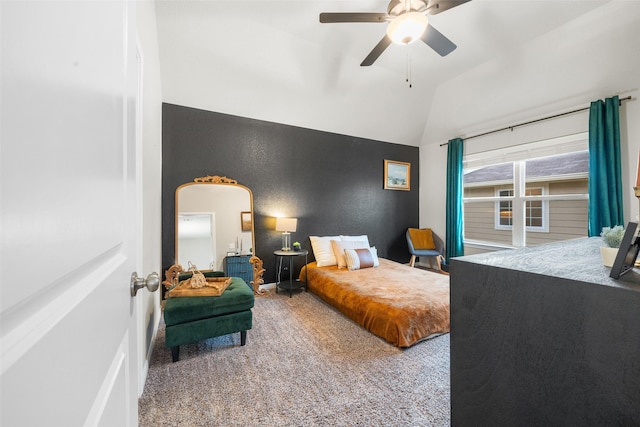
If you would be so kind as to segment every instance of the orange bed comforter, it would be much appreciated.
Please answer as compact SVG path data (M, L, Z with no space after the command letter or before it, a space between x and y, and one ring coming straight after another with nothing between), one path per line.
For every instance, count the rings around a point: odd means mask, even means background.
M351 271L334 266L328 267L318 267L315 262L308 264L306 271L308 273L307 282L309 290L372 333L399 347L408 347L434 334L448 333L450 328L449 276L419 269L381 258L379 267ZM300 276L304 278L304 270Z

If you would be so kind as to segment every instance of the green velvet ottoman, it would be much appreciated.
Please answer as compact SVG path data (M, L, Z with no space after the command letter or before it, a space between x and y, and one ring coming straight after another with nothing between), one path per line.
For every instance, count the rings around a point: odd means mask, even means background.
M171 348L173 362L179 361L179 345L192 343L215 337L240 332L242 347L246 344L246 331L252 328L252 309L254 305L254 293L242 278L233 277L232 282L220 296L200 297L170 297L165 301L164 316L166 327L165 347Z

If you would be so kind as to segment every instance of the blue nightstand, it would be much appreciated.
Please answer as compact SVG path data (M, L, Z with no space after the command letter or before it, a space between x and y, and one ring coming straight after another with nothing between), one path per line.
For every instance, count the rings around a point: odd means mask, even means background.
M233 256L225 256L223 263L225 275L231 277L239 277L243 279L250 288L252 288L252 283L254 279L253 274L253 267L250 261L251 255L237 255Z

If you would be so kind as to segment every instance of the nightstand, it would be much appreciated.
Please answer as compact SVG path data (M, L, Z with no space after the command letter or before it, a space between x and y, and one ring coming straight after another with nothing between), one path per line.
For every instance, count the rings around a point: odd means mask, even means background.
M232 256L230 255L225 257L223 261L224 271L225 274L230 277L241 277L251 289L252 288L253 276L253 267L250 261L251 255L236 255Z
M308 290L307 285L307 272L305 268L305 281L294 280L294 258L304 256L304 265L306 266L307 262L308 250L292 251L285 251L279 250L274 252L276 259L277 276L276 277L276 293L278 292L278 288L286 290L289 290L289 295L291 299L293 289L304 287L306 292ZM289 269L289 282L281 282L282 265L284 259L288 259Z

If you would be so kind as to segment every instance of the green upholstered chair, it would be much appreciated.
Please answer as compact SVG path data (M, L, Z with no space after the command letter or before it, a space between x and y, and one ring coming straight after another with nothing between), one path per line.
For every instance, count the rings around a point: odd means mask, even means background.
M164 310L164 318L166 326L165 346L171 349L173 363L179 360L179 346L185 344L201 341L210 338L240 332L242 346L246 344L247 331L252 328L252 309L254 305L254 292L243 279L234 276L230 285L220 296L194 297L170 297L166 300ZM203 273L207 276L220 276L219 272L213 272L214 274ZM179 279L184 280L190 276L181 275Z

